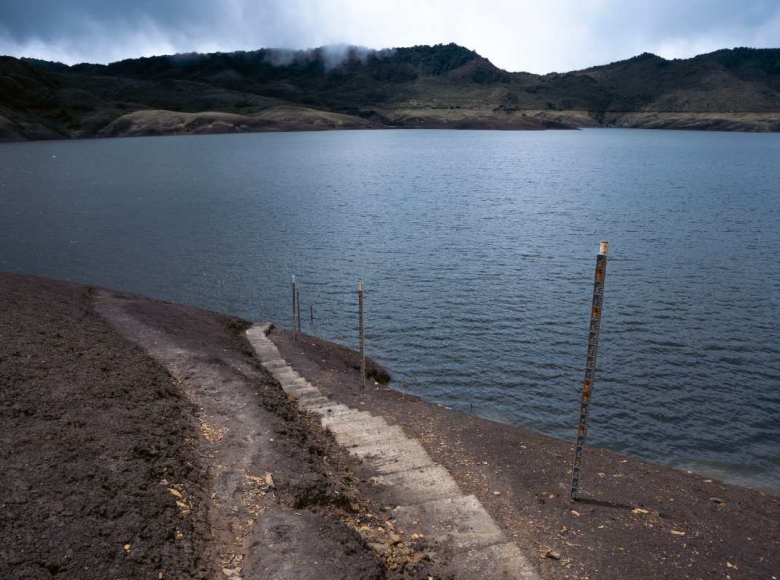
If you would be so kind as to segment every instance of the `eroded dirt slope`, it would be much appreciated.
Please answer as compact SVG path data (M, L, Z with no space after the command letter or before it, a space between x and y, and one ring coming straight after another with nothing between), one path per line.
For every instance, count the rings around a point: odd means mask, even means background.
M208 578L213 570L208 561L206 515L202 507L206 474L194 450L193 409L165 371L138 348L128 342L92 311L90 289L61 282L2 274L0 280L3 307L0 317L0 560L1 579L79 578L84 579L190 578ZM161 480L185 484L194 494L190 516L183 518L173 496Z
M295 405L257 362L242 336L246 321L210 312L34 277L0 274L0 291L5 305L0 314L0 569L1 579L246 579L384 579L386 569L346 519L366 510L351 484L350 465L331 438Z

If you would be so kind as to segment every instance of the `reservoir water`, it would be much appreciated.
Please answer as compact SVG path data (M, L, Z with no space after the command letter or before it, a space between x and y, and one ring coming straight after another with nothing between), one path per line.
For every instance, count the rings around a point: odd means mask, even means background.
M780 490L780 135L604 130L533 132L399 131L298 133L0 144L0 269L99 285L290 325L290 275L299 277L305 332L313 302L316 334L354 346L357 339L357 280L366 280L367 349L393 372L395 387L457 409L574 441L584 367L595 257L600 239L611 241L598 365L588 444L761 488Z

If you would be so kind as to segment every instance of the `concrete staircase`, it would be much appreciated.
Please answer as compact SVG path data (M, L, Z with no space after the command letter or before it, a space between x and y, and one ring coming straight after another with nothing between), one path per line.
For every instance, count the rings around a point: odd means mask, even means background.
M332 432L339 443L370 466L376 474L371 480L382 486L385 502L395 506L394 515L398 524L408 531L423 534L426 538L452 550L451 572L459 579L467 580L510 579L537 580L539 576L514 543L510 542L475 496L463 494L455 481L445 468L433 462L419 442L406 436L400 427L387 424L384 419L332 401L292 369L280 355L275 345L266 335L269 324L259 324L251 327L246 334L260 361L275 377L287 393L297 398L301 407L318 415L323 425Z

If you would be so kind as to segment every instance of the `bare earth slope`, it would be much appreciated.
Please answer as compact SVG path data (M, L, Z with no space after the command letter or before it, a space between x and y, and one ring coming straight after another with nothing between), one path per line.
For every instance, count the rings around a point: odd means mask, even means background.
M87 580L192 579L224 580L379 579L385 576L381 563L358 534L341 521L359 503L349 484L349 464L341 460L338 447L291 402L275 381L258 366L240 333L246 324L235 318L50 280L0 273L0 289L5 305L0 320L0 578L32 580L55 578ZM297 543L286 536L294 529Z
M26 277L0 275L0 290L5 304L0 321L0 546L0 577L7 579L47 579L51 578L118 579L157 578L160 571L170 578L209 578L213 568L208 557L205 499L206 472L190 442L198 436L193 419L194 411L166 371L139 349L122 338L91 309L91 291L84 287ZM186 487L191 498L189 518L181 518L175 498L161 480Z
M363 129L378 128L377 124L369 120L300 107L278 106L250 116L231 113L213 112L184 113L161 110L144 110L121 116L99 131L98 136L107 137L154 136L161 135L190 135L224 133L243 133L265 131L332 130L339 129Z
M358 493L351 459L308 413L302 411L254 356L243 332L250 324L236 317L53 280L0 273L0 291L5 305L0 314L0 577L4 580L92 579L319 580L439 579L442 565L402 540L394 540L385 524L388 516Z

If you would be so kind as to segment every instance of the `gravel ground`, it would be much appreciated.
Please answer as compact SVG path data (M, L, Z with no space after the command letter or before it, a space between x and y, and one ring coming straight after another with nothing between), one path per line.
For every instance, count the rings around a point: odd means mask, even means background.
M357 353L332 343L302 334L296 342L288 331L276 331L270 335L283 356L294 369L337 402L383 417L388 423L401 426L407 435L419 439L433 460L446 467L464 492L474 494L546 579L755 579L780 580L780 497L634 459L599 449L585 448L581 500L573 503L569 497L573 443L461 413L370 381L364 391L360 388ZM361 485L363 495L371 496L369 484Z

